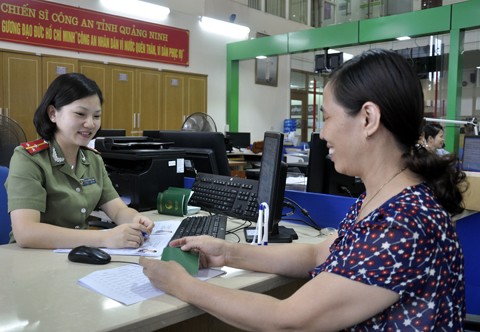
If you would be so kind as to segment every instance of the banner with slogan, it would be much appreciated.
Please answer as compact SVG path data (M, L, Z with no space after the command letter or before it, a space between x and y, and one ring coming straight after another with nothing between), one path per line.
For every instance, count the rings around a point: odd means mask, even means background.
M1 23L0 40L17 43L27 44L83 52L92 53L189 66L189 30L180 29L126 18L41 0L0 0L0 17Z

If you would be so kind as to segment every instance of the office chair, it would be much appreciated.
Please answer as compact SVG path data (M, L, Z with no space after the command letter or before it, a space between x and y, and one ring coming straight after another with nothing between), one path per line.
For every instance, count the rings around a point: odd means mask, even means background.
M478 234L480 234L480 222L478 222L478 213L468 216L457 221L456 226L457 231L464 255L466 306L467 318L464 327L466 331L469 330L480 331L480 251L478 247Z
M9 241L9 236L11 229L11 222L10 217L8 212L7 195L4 185L8 175L8 168L6 167L0 166L0 244L7 244Z

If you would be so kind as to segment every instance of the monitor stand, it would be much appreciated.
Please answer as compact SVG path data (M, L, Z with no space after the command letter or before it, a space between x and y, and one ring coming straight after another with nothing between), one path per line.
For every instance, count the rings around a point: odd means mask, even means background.
M285 227L286 226L280 226L277 224L273 232L269 234L269 243L290 243L294 240L298 240L298 236L294 229ZM248 227L244 229L245 240L250 243L252 242L256 231L256 227Z
M298 239L298 236L294 229L285 227L286 226L279 226L278 223L275 227L274 231L270 234L269 235L269 242L274 243L289 243L293 241L294 240Z

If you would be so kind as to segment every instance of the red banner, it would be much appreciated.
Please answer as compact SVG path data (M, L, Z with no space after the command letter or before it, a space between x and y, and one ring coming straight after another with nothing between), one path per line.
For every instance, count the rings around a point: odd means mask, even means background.
M18 43L63 49L67 50L100 54L189 66L189 31L185 30L126 18L60 4L38 0L0 0L0 15L1 23L0 40Z

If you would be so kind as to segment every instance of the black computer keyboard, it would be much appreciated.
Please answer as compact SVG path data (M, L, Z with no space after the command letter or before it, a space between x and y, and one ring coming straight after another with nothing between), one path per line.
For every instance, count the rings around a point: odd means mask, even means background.
M208 235L218 238L225 239L226 231L227 216L223 215L211 215L207 216L192 216L184 218L174 234L171 239L172 240L180 238L187 236Z
M189 205L198 206L207 211L227 215L236 218L252 221L256 221L258 213L258 202L257 198L258 186L258 181L250 179L203 173L198 173L192 188L193 194L189 201Z

